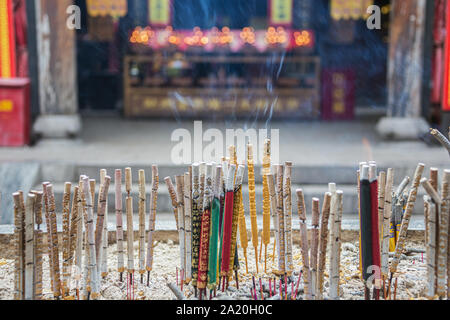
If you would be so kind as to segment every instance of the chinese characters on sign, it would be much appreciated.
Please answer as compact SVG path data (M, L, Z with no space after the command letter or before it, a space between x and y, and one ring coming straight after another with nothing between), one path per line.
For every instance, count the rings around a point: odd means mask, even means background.
M270 26L282 26L289 27L292 25L293 11L293 0L270 0L269 8Z
M354 114L354 100L355 76L353 71L349 70L324 70L322 79L323 79L322 89L323 93L322 95L323 99L322 118L325 120L349 120L353 118Z
M171 0L149 0L149 21L151 26L164 27L171 25Z

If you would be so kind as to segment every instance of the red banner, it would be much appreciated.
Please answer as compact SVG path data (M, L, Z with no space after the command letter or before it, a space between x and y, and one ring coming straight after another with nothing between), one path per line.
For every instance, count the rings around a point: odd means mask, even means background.
M447 30L445 38L445 50L444 73L444 83L443 92L442 111L450 111L450 78L449 80L450 74L450 5L447 4L446 13L446 30Z
M354 116L355 94L355 73L351 70L327 69L322 72L322 118L325 120L351 120Z
M0 77L5 78L11 78L16 77L16 60L15 37L13 18L12 0L0 0Z

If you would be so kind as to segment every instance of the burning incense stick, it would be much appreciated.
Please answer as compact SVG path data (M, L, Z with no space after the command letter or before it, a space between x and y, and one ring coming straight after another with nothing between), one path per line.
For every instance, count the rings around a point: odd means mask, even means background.
M184 196L183 192L184 176L176 176L177 198L177 208L179 228L179 235L180 257L180 268L183 275L184 275L186 269L185 248L185 244L184 211ZM182 276L182 283L184 279ZM166 181L167 183L167 178Z
M267 177L271 172L271 144L269 139L266 139L264 143L263 158L263 220L263 225L262 242L264 245L265 252L264 267L264 272L267 273L267 248L270 242L270 197L269 188L268 184ZM289 266L289 243L287 243L288 249L288 269L290 273L293 269L292 264L292 253L290 259L290 269ZM292 211L286 210L287 215L292 215ZM290 189L290 176L288 181L289 185L285 187ZM248 153L253 152L250 144ZM286 193L287 200L288 198L290 202L290 192L288 196ZM290 233L288 230L289 234L286 235L290 238Z
M442 183L442 202L440 208L440 216L438 246L438 257L437 261L438 265L437 280L437 293L440 298L444 298L447 294L446 290L447 280L446 282L447 270L447 265L448 247L449 241L448 239L449 235L448 231L449 227L450 194L450 170L445 170Z
M205 185L203 201L203 214L202 214L200 243L199 260L198 271L197 286L200 291L200 301L202 296L202 292L206 289L208 276L208 264L209 242L210 236L211 214L212 188L212 165L208 164L206 168L205 181Z
M240 165L237 170L234 189L234 197L232 218L231 239L230 263L228 275L228 279L232 278L232 270L231 266L235 265L237 244L237 231L239 215L241 200L240 198L242 194L241 192L243 176L244 175L245 167L242 165Z
M192 212L191 208L192 200L191 191L192 193L191 187L191 183L192 179L189 173L185 173L184 176L184 216L185 232L186 260L185 283L187 284L191 282L192 278L192 218Z
M271 208L273 227L274 225L274 236L275 234L274 240L273 257L272 261L274 261L275 257L275 248L279 256L279 244L278 225L277 204L277 200L275 188L274 175L269 173L266 177L269 191Z
M123 272L125 271L124 264L124 258L123 237L124 239L123 230L123 219L122 190L122 172L119 168L115 172L115 202L116 224L116 235L118 256L117 265L117 269L120 274L120 280L122 281Z
M255 260L256 272L259 273L258 266L258 254L257 250L258 246L258 232L256 206L255 178L254 166L253 155L253 148L251 144L248 144L247 148L248 148L247 156L248 178L249 202L249 207L251 222L251 226L252 244L254 249L255 255Z
M385 204L383 210L382 240L381 257L381 272L384 278L388 278L388 268L389 248L390 226L391 215L392 209L392 194L393 190L394 170L390 167L387 172L387 175L385 187L385 198L384 196Z
M417 167L414 175L413 184L409 193L407 204L403 219L401 226L398 242L397 242L395 254L390 266L390 270L391 274L389 284L390 289L393 274L397 271L397 268L400 261L401 255L403 251L406 239L406 236L409 225L409 223L416 200L417 192L425 165L420 163Z
M203 200L202 189L205 187L200 184L201 176L204 178L203 172L199 172L205 167L196 163L192 165L192 272L193 286L196 287L197 285L198 269L200 244L201 222L202 212L199 212L204 205L199 203Z
M329 192L325 193L322 209L319 238L318 266L317 279L317 289L316 296L317 300L323 300L323 290L324 276L326 257L328 238L328 225L330 213L330 207L332 194Z
M337 190L335 195L332 198L332 203L331 207L335 212L333 216L335 220L332 222L333 236L330 243L331 247L330 254L330 290L329 294L331 299L338 300L340 295L339 285L340 277L340 265L341 243L341 225L343 210L343 193L341 190Z
M278 268L277 272L280 276L284 275L286 267L285 266L286 257L285 256L285 248L286 250L285 241L285 222L284 215L283 186L283 182L284 166L278 166L277 179L278 179L277 184L277 207L278 223L279 245Z
M71 183L67 182L64 188L62 212L63 216L63 235L62 233L63 241L63 259L62 282L62 293L63 299L68 293L68 283L70 275L70 271L68 261L69 257L69 253L70 247L69 249L70 242L69 244L70 230L70 207L71 187Z
M310 261L311 275L311 279L310 283L311 289L311 299L314 300L316 299L317 291L317 259L318 255L319 235L319 223L320 219L319 202L319 198L312 198L312 231L311 252Z
M231 244L232 230L233 215L234 193L234 178L236 169L236 165L231 165L227 173L226 182L225 206L224 211L224 216L222 238L222 242L223 244L222 249L221 270L220 275L223 279L222 290L223 292L225 289L225 281L228 277L228 275L230 268L230 262L231 246L236 244Z
M139 227L139 272L141 279L141 283L143 283L143 276L146 270L145 267L145 240L146 228L145 223L146 201L145 178L145 170L139 170L139 200L138 205Z
M299 219L300 227L300 236L301 250L303 266L302 272L304 275L303 280L304 278L304 286L305 300L311 300L311 292L309 284L310 276L309 252L308 239L308 232L306 222L306 210L304 196L302 189L296 189L297 199L297 203Z
M25 267L24 280L25 284L24 289L24 300L34 300L34 205L36 197L34 194L30 193L27 197L26 203L25 218Z
M212 202L211 219L211 228L209 244L208 275L208 289L212 291L216 288L217 277L218 257L218 247L219 235L220 231L219 229L220 207L220 193L222 188L221 177L222 167L217 165L215 176L214 187L213 191L214 193L214 197Z
M96 258L95 238L94 231L94 220L92 194L90 188L89 179L85 176L83 179L83 186L84 198L86 202L87 216L87 226L88 224L87 234L89 249L89 269L90 273L91 295L92 299L96 300L99 296L99 285L97 277L98 277Z
M150 201L149 220L149 230L147 242L147 258L146 262L147 278L147 287L149 284L150 272L152 271L153 267L154 240L153 237L155 230L156 213L157 207L157 203L159 183L159 177L158 168L155 164L152 167L152 188Z

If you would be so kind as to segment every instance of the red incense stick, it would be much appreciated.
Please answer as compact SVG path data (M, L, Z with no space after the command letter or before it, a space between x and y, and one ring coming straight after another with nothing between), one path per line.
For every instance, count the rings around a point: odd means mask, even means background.
M234 177L236 169L236 165L230 165L226 182L226 189L225 200L223 234L222 240L223 246L221 266L221 275L223 278L222 291L225 292L225 281L228 280L228 274L230 266L231 243L232 229L233 212L234 196Z

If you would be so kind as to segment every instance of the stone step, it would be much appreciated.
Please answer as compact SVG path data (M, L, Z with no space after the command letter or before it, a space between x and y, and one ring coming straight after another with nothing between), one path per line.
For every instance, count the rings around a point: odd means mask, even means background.
M292 185L292 203L293 211L297 213L297 202L295 192L297 188L303 188L308 214L310 214L312 198L317 197L322 201L324 193L328 191L327 185ZM338 188L344 192L343 209L343 214L355 214L358 208L357 191L355 185L338 185ZM158 197L158 212L172 212L172 205L168 190L164 182L159 186ZM64 188L64 183L57 183L53 185L55 195L56 207L56 211L61 211ZM424 190L420 188L416 204L414 210L414 214L423 215L423 198ZM257 213L261 215L262 207L262 185L257 184L255 188L257 207ZM108 202L109 212L113 213L114 209L115 197L114 184L112 184L109 190L108 197ZM133 208L137 213L138 207L138 185L133 185L131 194L133 198ZM243 193L245 209L247 213L249 200L248 195L248 186L243 184ZM146 210L148 213L150 199L151 185L146 184L147 202L147 206ZM39 186L36 186L37 191L43 188ZM123 185L123 197L125 197L125 190ZM98 191L98 183L97 185L97 193Z

